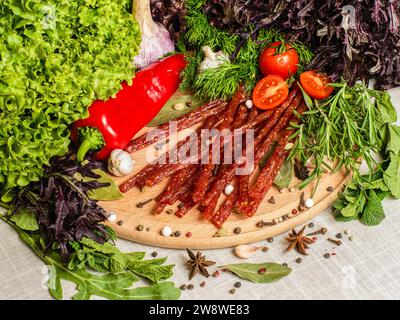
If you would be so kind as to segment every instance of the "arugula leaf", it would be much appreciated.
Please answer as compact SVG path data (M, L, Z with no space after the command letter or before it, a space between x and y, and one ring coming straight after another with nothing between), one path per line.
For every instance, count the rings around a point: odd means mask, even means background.
M368 196L369 195L365 208L360 218L360 221L364 224L370 226L378 225L385 217L384 210L381 201L383 200L377 194L374 190L369 190Z
M393 152L390 156L390 163L388 167L384 173L383 179L385 183L389 189L392 195L396 198L400 198L400 155L398 154L393 154Z
M91 200L99 200L103 201L116 200L121 199L123 196L114 180L106 173L102 170L98 169L94 169L93 172L101 177L97 179L86 177L82 177L81 173L75 173L74 179L78 181L89 182L96 180L99 183L107 183L109 186L105 187L89 190L87 194Z
M36 231L40 228L39 227L35 214L24 208L25 209L20 209L17 213L12 215L10 219L11 221L15 223L17 227L21 228L22 230L31 231Z
M227 269L241 278L257 283L268 283L277 281L286 276L292 271L291 268L275 263L263 263L259 264L243 263L238 264L233 264L222 266L221 268ZM259 272L260 269L265 269L264 273Z

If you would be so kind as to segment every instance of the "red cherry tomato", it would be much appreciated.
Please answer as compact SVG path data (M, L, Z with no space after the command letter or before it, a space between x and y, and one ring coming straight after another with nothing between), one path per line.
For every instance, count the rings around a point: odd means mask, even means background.
M281 42L274 42L264 49L261 54L259 60L260 68L262 73L266 76L271 74L278 75L285 79L289 78L297 72L298 68L299 60L298 55L295 49L288 44L285 45L285 51L282 53L277 53L278 48L281 46Z
M305 71L300 76L300 82L303 88L309 96L315 99L325 99L331 95L334 90L334 88L328 85L331 81L325 74L321 73L317 73L314 71Z
M253 92L253 101L255 105L259 108L264 110L271 109L275 108L284 102L288 96L289 92L288 85L285 80L281 77L276 75L268 75L259 82L256 86Z

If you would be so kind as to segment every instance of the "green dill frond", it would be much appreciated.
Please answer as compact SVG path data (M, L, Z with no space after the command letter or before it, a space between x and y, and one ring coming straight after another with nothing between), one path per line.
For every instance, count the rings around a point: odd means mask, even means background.
M197 96L202 99L208 99L212 100L217 99L228 99L234 95L240 83L244 84L248 94L254 86L258 72L257 68L253 63L239 64L234 64L227 62L218 67L204 70L202 73L198 74L194 81L193 86Z

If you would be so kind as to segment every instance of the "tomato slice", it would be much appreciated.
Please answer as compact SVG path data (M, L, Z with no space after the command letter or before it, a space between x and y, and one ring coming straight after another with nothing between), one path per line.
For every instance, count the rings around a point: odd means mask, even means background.
M303 88L309 96L315 99L325 99L331 95L334 90L334 88L328 85L331 82L328 76L322 73L318 73L314 71L305 71L300 76L300 82Z
M289 92L288 85L286 81L282 77L275 75L268 75L259 82L256 86L253 92L253 101L255 105L259 108L264 110L271 109L275 108L284 102L288 96Z

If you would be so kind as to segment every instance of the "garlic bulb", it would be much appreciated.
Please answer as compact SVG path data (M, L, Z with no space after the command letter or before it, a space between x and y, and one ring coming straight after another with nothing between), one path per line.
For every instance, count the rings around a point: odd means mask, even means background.
M162 24L154 22L152 18L150 6L150 0L134 0L133 3L134 12L136 19L139 24L141 32L141 41L139 54L134 58L134 62L139 68L143 68L156 61L167 53L174 51L175 47L173 42L170 37L169 33Z
M221 51L214 53L210 47L206 46L202 47L205 57L205 58L201 63L199 67L199 71L201 72L207 69L212 68L216 68L220 65L226 62L230 62L228 55L224 53Z
M249 245L238 245L240 246L236 246L234 249L236 256L237 256L242 259L247 259L251 257L253 255L259 250L263 248Z
M124 176L130 173L134 170L134 163L135 163L131 157L130 154L120 149L116 149L111 152L111 153L108 160L108 168L109 172L116 176Z

